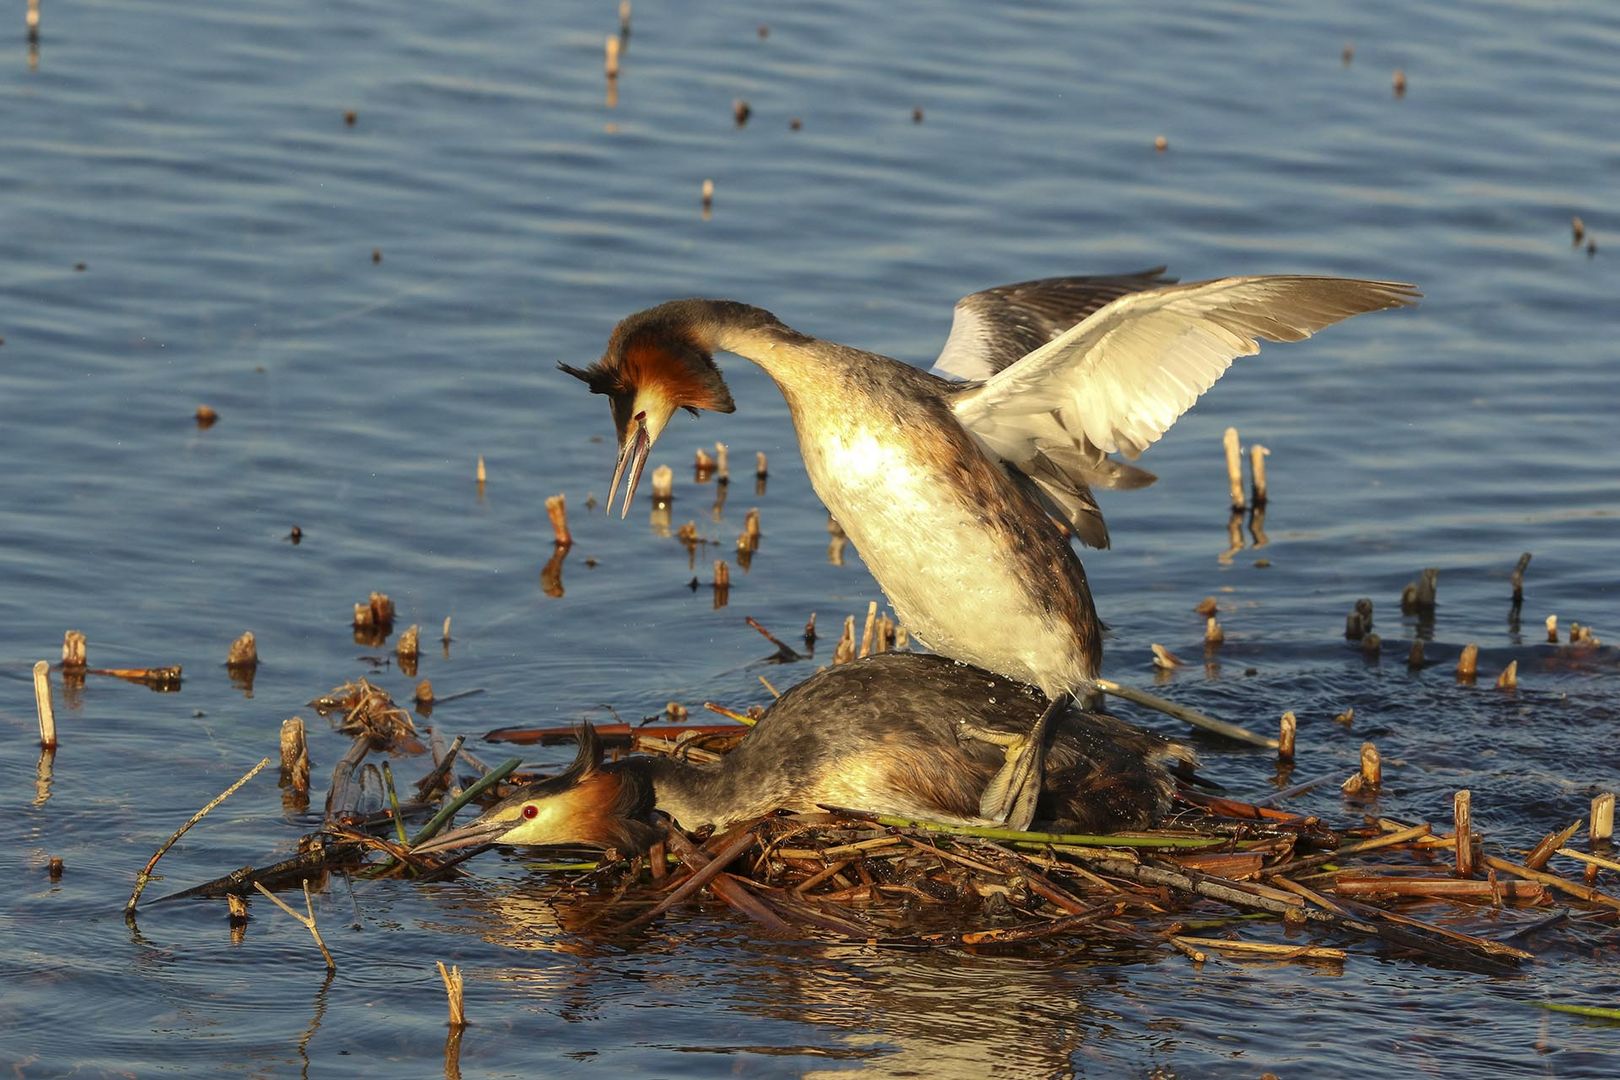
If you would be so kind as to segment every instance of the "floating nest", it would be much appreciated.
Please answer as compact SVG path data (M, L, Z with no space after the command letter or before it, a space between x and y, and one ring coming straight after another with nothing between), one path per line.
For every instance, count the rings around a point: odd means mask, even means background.
M1160 829L1101 836L947 827L829 807L824 813L768 816L710 836L669 829L647 852L564 853L560 860L529 864L552 879L547 895L569 933L618 936L699 905L725 905L771 936L822 937L903 948L1009 949L1144 957L1173 950L1199 962L1213 955L1336 964L1353 941L1376 940L1386 952L1448 966L1502 974L1556 947L1589 949L1613 940L1620 900L1586 883L1544 869L1555 850L1567 856L1574 826L1554 832L1520 863L1492 853L1464 834L1466 872L1457 872L1457 838L1430 826L1370 817L1348 828L1279 810L1183 790L1173 816ZM516 773L517 758L487 770L456 743L434 749L435 765L402 803L385 768L381 793L356 780L366 753L415 743L414 727L374 723L390 711L386 693L361 681L332 693L357 739L335 770L324 827L305 838L298 855L267 867L247 867L178 896L250 895L254 884L289 889L339 870L362 877L409 876L428 879L459 875L469 852L444 861L409 850L448 825L456 810L472 802L491 803L534 777ZM741 734L732 725L601 726L597 733L622 748L701 757L722 754ZM533 732L536 741L560 740L569 730ZM395 743L377 743L378 730L393 731ZM1619 869L1598 856L1588 865Z

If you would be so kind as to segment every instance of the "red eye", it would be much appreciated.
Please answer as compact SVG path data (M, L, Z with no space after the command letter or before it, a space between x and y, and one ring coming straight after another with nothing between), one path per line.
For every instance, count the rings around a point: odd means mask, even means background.
M637 421L644 421L646 417L645 410L637 412L633 419Z
M538 806L534 804L527 804L523 806L521 813L525 819L532 819L538 816Z

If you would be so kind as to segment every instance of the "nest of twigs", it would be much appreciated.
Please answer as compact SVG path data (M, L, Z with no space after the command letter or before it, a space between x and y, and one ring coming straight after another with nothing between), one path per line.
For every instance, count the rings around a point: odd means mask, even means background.
M1568 855L1571 830L1559 830L1520 863L1488 852L1470 840L1471 869L1458 873L1456 838L1431 828L1369 817L1351 828L1332 828L1315 818L1186 791L1166 827L1130 834L1091 836L937 826L834 808L815 815L772 815L708 837L671 829L647 852L612 852L530 865L554 877L552 903L577 915L563 921L573 933L624 934L695 905L724 904L772 935L819 936L912 948L987 948L1145 956L1175 950L1198 962L1215 955L1336 963L1354 941L1374 940L1390 952L1449 966L1503 973L1560 944L1584 948L1613 937L1620 901L1585 881L1552 873L1544 867L1553 851ZM402 804L384 768L385 796L353 781L371 741L362 727L353 751L337 764L324 828L306 839L299 855L263 869L246 868L181 895L247 894L254 882L286 888L338 868L365 876L433 877L457 874L468 853L444 862L408 850L448 825L459 806L495 800L532 777L516 774L517 758L487 770L455 745L434 748L435 766ZM643 727L603 725L598 734L637 749L702 757L723 752L736 734L718 725ZM484 774L459 787L454 772L471 767ZM549 729L535 741L551 741L568 729ZM405 820L430 816L428 824L407 830Z

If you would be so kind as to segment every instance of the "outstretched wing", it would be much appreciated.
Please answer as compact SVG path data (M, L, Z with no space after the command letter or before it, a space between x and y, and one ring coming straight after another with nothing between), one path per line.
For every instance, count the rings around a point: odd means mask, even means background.
M1067 515L1083 539L1099 533L1104 547L1107 538L1087 485L1134 486L1143 472L1103 456L1117 451L1133 458L1159 438L1239 357L1259 352L1259 341L1295 341L1355 314L1410 305L1422 295L1410 284L1308 276L1233 277L1131 292L1100 308L1077 325L979 383L954 393L951 404L959 420L991 451L1022 472Z
M1164 266L1125 275L1056 277L998 286L968 295L956 303L951 332L930 373L946 379L985 380L1063 333L1103 306L1129 293L1161 287L1176 280L1164 276Z

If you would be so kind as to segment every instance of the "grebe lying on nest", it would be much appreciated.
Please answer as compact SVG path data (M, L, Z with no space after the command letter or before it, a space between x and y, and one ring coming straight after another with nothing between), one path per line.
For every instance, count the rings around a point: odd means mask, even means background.
M981 794L1005 761L993 738L1027 732L1049 704L1038 692L999 676L933 655L892 653L826 669L784 693L730 752L713 765L642 754L604 763L601 744L590 725L583 726L577 760L559 776L527 785L468 824L418 846L417 852L435 852L476 844L558 845L577 844L639 852L661 834L652 812L664 813L683 829L720 828L777 810L809 812L828 805L955 824L1000 824L979 815ZM1101 832L1149 826L1167 810L1176 773L1189 774L1194 757L1187 747L1104 714L1067 707L1050 724L1036 817L1072 831ZM969 737L960 733L962 719L980 730Z

